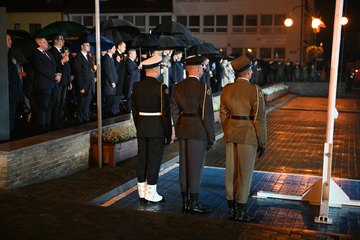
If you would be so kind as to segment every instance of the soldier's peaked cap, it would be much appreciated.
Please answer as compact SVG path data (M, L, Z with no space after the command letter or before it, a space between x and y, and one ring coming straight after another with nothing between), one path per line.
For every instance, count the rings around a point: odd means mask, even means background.
M162 60L162 58L160 56L156 55L154 56L153 56L147 59L142 62L142 65L144 69L149 69L154 68L159 66Z
M244 56L241 56L235 59L230 62L232 67L233 68L235 72L242 72L246 70L251 67L251 62L248 57Z
M190 66L193 65L200 65L204 62L205 58L206 57L200 56L193 56L186 58L185 62L187 66L188 65Z

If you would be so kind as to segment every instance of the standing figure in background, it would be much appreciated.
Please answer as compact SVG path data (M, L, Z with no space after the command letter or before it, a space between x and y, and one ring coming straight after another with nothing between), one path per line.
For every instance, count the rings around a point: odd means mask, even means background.
M102 57L102 79L103 89L105 97L105 115L108 117L112 117L118 114L119 112L119 105L117 101L116 102L116 97L118 78L117 71L116 73L115 63L113 59L113 56L116 50L115 45L108 49L106 54Z
M126 75L125 90L125 94L127 101L127 111L130 112L131 108L131 96L133 88L134 83L139 82L141 78L140 77L140 70L141 66L138 66L136 62L137 56L136 50L134 49L129 49L128 52L129 57L128 58L125 65L126 67Z
M92 98L95 93L95 76L96 66L93 62L90 53L90 42L84 41L81 45L81 50L76 56L73 63L74 73L74 79L76 86L78 105L78 119L79 123L84 123L90 121L90 105Z
M124 104L120 104L126 99L124 95L125 90L126 70L126 65L125 67L126 59L126 53L125 55L126 47L126 43L122 41L119 41L116 45L117 48L115 53L113 57L115 63L115 67L118 77L118 79L116 87L115 101L115 105L120 106L121 111L124 111L123 106L124 108Z
M71 91L72 87L71 80L71 73L69 61L69 52L65 53L64 45L65 41L62 35L58 34L53 37L53 41L54 45L49 51L53 56L58 70L62 75L61 80L57 85L58 89L54 108L52 114L52 124L54 129L61 129L63 126L64 108L65 108L67 92Z
M229 219L234 221L257 222L247 215L247 205L255 161L257 157L257 152L259 157L263 154L267 144L267 139L265 105L264 97L261 88L249 82L251 78L252 73L250 60L245 56L241 56L231 62L232 66L236 73L237 77L234 83L228 85L223 89L220 100L220 117L221 123L224 133L223 139L226 143L226 196L229 209Z
M13 59L11 51L12 45L12 41L11 36L7 33L6 40L8 51L8 72L9 94L9 102L10 132L10 136L12 139L14 134L15 128L15 118L16 114L17 104L23 101L24 100L23 93L23 88L21 80L19 74L17 66L17 61L14 57Z
M210 208L201 205L198 199L201 181L201 177L206 155L206 151L210 149L215 139L214 122L214 117L211 90L208 85L200 81L203 70L202 64L205 59L200 56L188 58L186 61L186 69L188 76L185 80L175 85L174 93L171 102L172 118L174 122L176 136L179 140L179 150L180 154L179 165L179 179L183 204L182 210L186 213L194 213L205 214L210 212Z
M41 132L46 132L50 130L51 118L52 111L55 105L58 90L57 85L61 80L61 73L57 69L55 61L53 57L47 50L49 46L47 40L41 37L37 37L35 40L39 47L37 49L34 53L32 60L32 66L34 71L35 77L35 85L37 96L37 118L39 130Z
M169 97L169 91L166 85L158 81L160 74L160 65L162 58L159 56L154 56L142 62L146 75L143 80L134 84L133 88L131 104L132 104L132 114L137 132L138 150L136 168L136 172L138 183L138 192L141 201L145 200L149 203L155 203L164 201L164 197L158 194L157 189L157 184L159 172L164 150L164 144L169 144L171 141L171 117Z

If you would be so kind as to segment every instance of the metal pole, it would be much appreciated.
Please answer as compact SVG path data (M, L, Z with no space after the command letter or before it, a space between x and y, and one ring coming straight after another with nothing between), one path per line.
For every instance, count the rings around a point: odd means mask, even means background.
M99 0L95 0L95 26L96 48L96 58L97 70L96 74L97 78L97 110L98 130L97 132L98 136L97 141L98 139L98 165L100 169L102 166L102 104L101 97L102 99L101 92L101 61L100 40L100 5Z
M335 107L336 107L336 97L337 81L339 58L339 53L341 33L341 20L343 8L343 0L336 0L334 24L331 64L329 90L328 101L327 120L327 124L326 141L324 145L323 171L322 180L322 190L320 206L320 210L319 217L315 218L315 222L326 223L330 224L333 222L329 217L329 207L330 187L333 150L334 119L338 117L338 113Z
M303 24L304 18L304 0L301 0L301 15L300 36L300 57L299 62L302 67L303 61L303 30L304 22Z

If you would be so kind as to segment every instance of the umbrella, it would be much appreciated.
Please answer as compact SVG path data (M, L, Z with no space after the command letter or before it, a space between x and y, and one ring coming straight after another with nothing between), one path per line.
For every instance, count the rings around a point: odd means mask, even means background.
M8 30L7 32L11 35L13 42L12 47L12 51L13 57L15 57L18 61L22 62L26 62L27 61L31 58L33 51L37 49L38 46L29 33L23 30Z
M64 36L65 37L74 36L78 36L85 32L89 31L86 27L78 23L70 21L56 21L44 27L36 33L36 36L45 37L45 38L49 38L56 34L60 34Z
M135 48L146 48L147 50L151 50L162 49L162 46L158 38L154 35L150 34L140 33L139 35L134 38L131 44L132 47Z
M121 32L125 32L131 34L133 37L133 33L136 36L140 31L141 30L132 23L126 20L121 19L111 18L112 19L105 20L100 23L100 28L101 30L112 29L116 29Z
M96 44L96 38L95 34L90 34L82 36L72 45L71 50L73 52L79 52L81 49L81 47L80 47L83 42L89 42L91 46L91 48L90 53L95 54ZM101 51L106 51L115 45L112 41L106 38L107 37L100 36L100 47Z
M204 44L195 45L191 46L186 52L187 56L198 55L203 55L207 56L212 55L217 55L220 53L217 50L211 47L210 46L203 43Z
M124 32L122 32L116 29L106 29L101 31L101 35L114 42L115 43L119 41L121 41L128 42L133 40L134 38L131 34Z
M196 40L189 29L185 26L179 23L172 21L170 22L165 22L158 25L152 30L152 34L159 35L157 36L166 35L170 35L174 37L179 39L188 46L192 45L199 44L199 41Z
M164 50L169 49L184 49L186 46L186 44L185 44L179 39L169 35L160 35L158 39Z

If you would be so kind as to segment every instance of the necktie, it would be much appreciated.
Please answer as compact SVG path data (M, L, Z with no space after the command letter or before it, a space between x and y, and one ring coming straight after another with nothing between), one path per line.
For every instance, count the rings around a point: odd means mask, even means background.
M46 51L43 51L43 54L46 55L47 58L51 60L50 56L48 55Z

